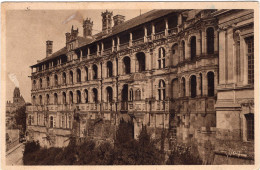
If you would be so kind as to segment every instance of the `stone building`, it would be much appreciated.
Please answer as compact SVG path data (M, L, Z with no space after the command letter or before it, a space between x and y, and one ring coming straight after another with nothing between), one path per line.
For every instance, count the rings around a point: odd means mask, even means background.
M20 89L17 87L15 87L13 94L13 102L9 101L6 102L6 127L8 128L12 128L10 127L14 126L15 122L14 117L17 110L21 107L25 105L25 101L21 94L20 93Z
M253 90L254 61L253 44L253 11L249 10L153 10L124 22L124 16L120 15L113 16L112 12L106 11L102 13L102 32L92 35L93 22L88 18L83 23L83 37L78 35L78 29L72 28L70 33L66 33L66 42L65 47L52 54L52 41L46 41L46 57L31 67L32 92L31 93L33 105L27 107L29 139L40 140L41 146L67 146L70 135L75 135L80 138L90 137L98 140L100 139L113 141L116 129L120 119L131 120L134 124L134 137L137 137L142 126L145 125L153 137L160 139L162 130L166 130L169 138L176 138L178 142L197 145L202 157L206 163L209 155L222 140L230 139L240 143L253 140L254 101ZM215 152L222 153L222 149Z

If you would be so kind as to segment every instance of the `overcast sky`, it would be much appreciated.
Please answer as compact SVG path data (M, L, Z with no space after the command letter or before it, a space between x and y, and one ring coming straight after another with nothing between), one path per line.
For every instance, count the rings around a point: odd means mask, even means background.
M22 10L13 10L7 11L6 38L6 58L7 89L6 87L7 99L5 100L12 100L15 83L9 79L16 77L18 81L16 83L20 90L26 102L31 102L30 92L31 90L31 81L29 77L31 74L31 70L29 66L36 64L38 60L45 58L46 54L46 40L53 40L53 52L54 52L65 46L65 33L70 31L72 25L74 25L74 29L78 27L79 29L79 35L82 36L82 18L91 18L94 23L93 28L94 34L102 30L101 19L101 13L105 10L82 10L78 11L74 10L28 10L30 11ZM118 14L124 15L127 21L128 20L141 14L149 10L109 10L112 11L114 16ZM78 20L65 21L75 14L78 16Z

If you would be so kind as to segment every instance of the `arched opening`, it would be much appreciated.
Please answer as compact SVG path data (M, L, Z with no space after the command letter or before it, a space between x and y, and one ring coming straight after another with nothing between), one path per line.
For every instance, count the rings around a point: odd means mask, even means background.
M108 61L107 64L107 77L112 77L113 75L113 65L111 61Z
M162 80L159 81L158 94L158 100L165 100L166 95L165 97L166 94L165 87L165 82Z
M122 93L122 101L126 102L127 100L128 102L128 84L124 84L123 87L121 95Z
M36 89L36 80L33 80L33 89Z
M73 104L73 92L71 90L69 93L69 100L70 104Z
M159 69L164 68L165 68L165 49L162 47L161 46L158 50L158 67Z
M254 114L250 113L249 114L245 114L246 122L246 130L247 140L250 141L254 140Z
M195 75L192 75L190 79L190 86L191 98L195 98L197 94L196 93L197 86L196 77Z
M54 104L58 104L58 97L57 93L54 93Z
M54 83L56 87L58 84L58 77L55 73L54 77L54 81L56 81Z
M41 89L42 87L42 79L40 77L39 83Z
M69 72L70 76L70 83L73 84L73 72L71 71Z
M49 94L46 94L46 101L47 105L50 104L50 99Z
M39 96L39 101L40 105L44 104L42 102L42 95Z
M124 63L124 70L125 74L130 74L131 70L131 61L129 57L124 57L123 61Z
M208 72L207 76L208 82L208 96L214 96L214 73L212 72Z
M181 80L181 85L182 89L181 93L182 91L182 97L185 97L186 95L186 86L185 79L184 76Z
M54 120L53 116L50 116L50 128L53 128L54 126Z
M172 84L172 96L174 99L178 98L179 88L178 81L177 77L176 79L173 79Z
M50 85L50 78L48 77L46 78L47 82L47 87L51 86Z
M196 37L194 36L192 36L190 42L190 49L191 53L190 54L191 56L191 60L194 60L196 57Z
M85 75L86 73L85 77L85 81L88 81L89 80L88 73L88 67L85 67Z
M94 80L98 78L98 69L96 65L93 65L92 70L93 68L93 78Z
M185 41L183 39L181 44L182 46L182 61L185 60Z
M132 101L133 101L133 91L132 87L129 91L129 100Z
M81 93L78 89L77 91L77 102L78 104L81 103Z
M140 72L145 71L145 64L146 66L145 59L145 54L142 52L140 52L136 54L137 59L138 63L138 71Z
M77 69L77 82L81 82L81 70L79 69Z
M207 28L206 32L207 36L207 53L210 54L214 54L214 29L212 27L208 27L210 28Z
M64 71L62 75L63 83L64 84L66 84L66 73Z
M62 98L63 104L66 104L66 93L64 92L62 93L63 99Z
M135 100L137 101L141 100L141 90L139 89L138 88L135 92Z
M113 100L113 91L111 87L108 87L106 88L107 92L107 102L111 103Z
M33 105L37 104L36 103L36 97L34 96L33 95L32 100Z
M174 44L172 47L172 62L173 66L176 66L178 63L179 52L178 51L178 44Z
M94 103L98 103L98 92L96 88L93 88L92 93L93 91L93 101Z
M88 103L88 90L86 88L84 91L85 101L85 103Z

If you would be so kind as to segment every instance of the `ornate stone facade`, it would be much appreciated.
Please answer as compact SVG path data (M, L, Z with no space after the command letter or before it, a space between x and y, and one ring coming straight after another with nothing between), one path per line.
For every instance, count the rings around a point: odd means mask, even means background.
M142 126L145 125L154 138L160 139L162 129L167 131L169 139L176 138L178 142L197 145L205 164L210 161L209 154L216 144L216 134L219 139L224 136L225 131L229 131L228 118L223 118L221 103L229 101L233 104L228 93L233 95L234 91L241 91L241 97L248 92L252 93L250 101L253 101L253 85L245 91L241 90L247 85L246 66L240 74L243 87L232 85L234 76L233 72L223 73L223 70L232 70L236 55L230 55L233 59L224 59L229 52L234 52L234 42L226 43L233 37L244 33L243 29L229 29L246 20L253 20L252 16L244 17L245 13L250 13L250 10L154 10L126 22L122 21L112 28L110 24L113 12L102 13L103 19L104 31L88 39L78 36L78 30L71 29L71 33L66 33L66 47L39 62L32 66L32 106L27 106L28 122L28 131L31 139L38 140L45 146L67 146L70 135L75 135L80 138L89 137L99 139L108 139L113 141L118 123L121 118L134 122L134 137L137 137ZM234 107L230 108L232 113L238 120L250 107L253 114L253 107L241 104L249 102L241 100ZM233 13L241 13L241 20L232 18ZM229 16L233 19L232 23L224 18ZM234 128L244 132L244 126ZM241 63L247 65L242 60L245 56L241 52ZM228 36L228 40L223 39L223 36ZM227 126L222 126L223 120ZM89 23L93 23L88 19ZM207 148L210 144L211 148Z

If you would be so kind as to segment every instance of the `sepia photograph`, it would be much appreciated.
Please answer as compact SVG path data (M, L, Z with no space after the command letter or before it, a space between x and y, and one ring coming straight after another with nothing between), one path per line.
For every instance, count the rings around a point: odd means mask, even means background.
M1 21L1 95L1 136L1 167L7 169L40 166L52 165L60 168L66 165L85 167L96 165L111 167L134 165L131 169L144 165L154 168L159 165L167 169L182 168L192 165L208 169L208 165L238 165L237 168L252 169L259 168L257 145L259 144L259 121L258 94L259 84L258 73L259 55L258 51L259 43L259 23L258 2L239 2L227 3L222 7L222 3L184 2L173 3L167 2L138 2L134 3L126 2L29 3L8 3L2 3Z

